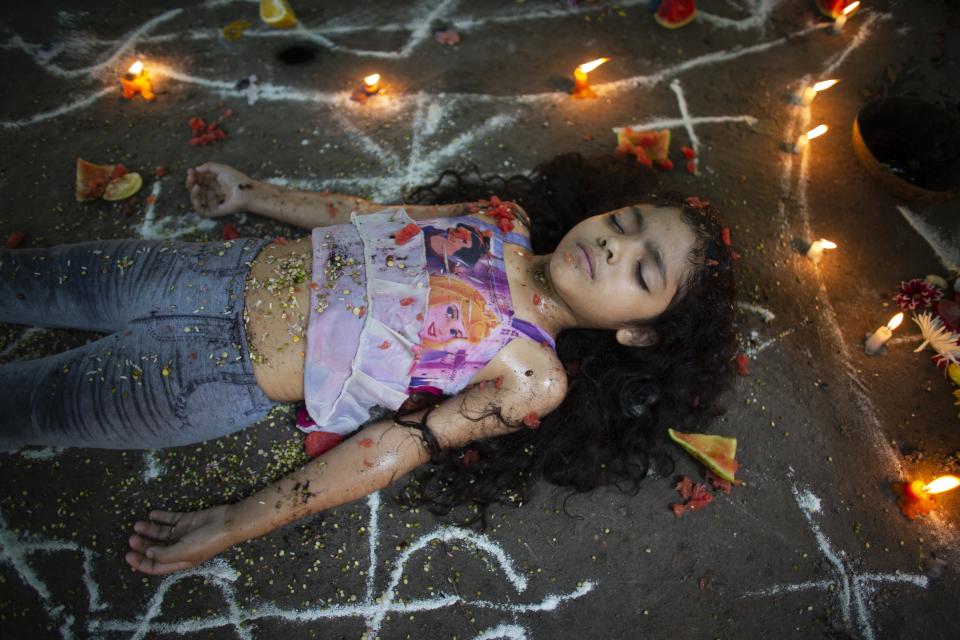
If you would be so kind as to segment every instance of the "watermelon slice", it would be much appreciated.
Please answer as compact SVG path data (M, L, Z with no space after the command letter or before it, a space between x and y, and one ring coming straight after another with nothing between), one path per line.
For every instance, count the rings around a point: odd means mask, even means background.
M654 15L657 22L662 26L672 29L678 28L684 26L693 20L696 14L695 0L662 0Z
M669 437L721 478L732 483L737 483L734 476L740 464L735 459L737 444L736 438L729 438L720 436L679 432L668 428Z
M114 177L116 165L99 165L88 162L78 157L76 163L76 198L78 202L96 200L102 196L107 185Z
M617 133L617 151L636 155L639 162L647 165L650 161L663 162L669 159L669 150L671 138L671 132L667 129L656 131L636 131L628 127L623 127Z

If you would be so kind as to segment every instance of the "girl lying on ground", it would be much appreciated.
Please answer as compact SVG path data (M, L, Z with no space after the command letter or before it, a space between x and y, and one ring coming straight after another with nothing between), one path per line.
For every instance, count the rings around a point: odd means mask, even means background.
M304 238L196 243L111 240L41 249L0 250L0 321L91 330L110 334L83 347L44 358L0 365L0 444L8 449L26 444L115 448L154 448L184 445L226 435L261 419L277 402L305 400L314 453L329 449L300 469L240 502L189 513L153 511L135 526L126 560L134 568L157 575L193 567L233 545L265 534L297 519L356 500L426 464L401 496L443 514L458 505L523 502L538 476L580 492L605 484L636 489L667 426L696 431L715 414L718 395L729 385L733 354L731 256L713 208L698 199L656 194L656 175L622 159L587 160L567 154L538 167L529 178L489 179L446 172L437 182L412 192L409 205L390 207L336 194L295 192L253 180L231 167L210 163L188 171L187 184L195 211L210 218L246 211L314 231ZM394 411L392 418L369 422L369 410L378 406Z

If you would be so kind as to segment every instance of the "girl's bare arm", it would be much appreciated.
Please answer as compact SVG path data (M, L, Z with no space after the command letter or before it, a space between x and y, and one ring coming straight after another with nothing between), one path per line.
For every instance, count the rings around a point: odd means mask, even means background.
M150 513L150 522L136 522L126 559L131 566L147 573L164 574L186 569L206 560L232 545L261 536L305 516L345 504L385 487L430 459L417 430L398 425L391 420L370 425L322 456L237 504L188 513L155 511ZM428 417L428 424L443 448L456 448L472 441L504 434L511 430L489 411L497 407L506 421L521 428L524 418L533 412L543 416L558 406L566 391L566 378L551 365L546 375L530 377L521 372L506 377L501 384L478 385L455 397L442 402ZM420 420L422 411L409 416L411 420Z
M234 168L216 163L206 163L193 169L188 169L186 184L194 208L198 214L208 217L217 217L245 211L269 217L278 221L308 229L323 226L347 223L352 212L369 213L383 209L385 205L374 203L359 197L327 192L314 192L293 190L252 179ZM425 219L466 214L469 205L465 204L431 206L417 205L403 205L406 211L412 219Z

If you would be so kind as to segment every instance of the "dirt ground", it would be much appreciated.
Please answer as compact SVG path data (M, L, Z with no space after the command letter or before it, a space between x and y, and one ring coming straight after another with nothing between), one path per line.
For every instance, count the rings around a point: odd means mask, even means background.
M902 279L955 275L960 258L960 205L898 201L864 173L850 145L853 118L864 101L883 95L916 95L959 113L960 7L955 0L868 0L837 35L810 0L701 0L698 19L675 32L657 26L643 1L618 3L511 0L294 3L301 27L272 31L258 20L256 2L36 2L0 9L0 89L0 237L24 231L24 248L119 237L220 239L223 226L192 214L182 183L186 168L214 158L264 179L301 188L340 190L392 202L442 170L477 163L485 172L518 173L559 152L613 153L616 127L671 128L674 170L662 172L665 184L719 204L731 223L739 279L738 331L750 373L738 379L714 432L738 437L743 485L700 511L677 518L667 506L678 499L671 478L650 478L635 497L609 489L570 498L545 484L523 509L498 509L484 533L452 528L428 513L401 510L388 490L242 545L188 573L160 579L130 572L122 558L133 522L155 507L185 510L236 500L305 461L290 405L237 435L197 446L150 452L33 448L0 457L0 631L4 638L277 638L287 633L314 638L956 638L960 589L960 490L940 497L934 514L910 522L898 510L890 482L960 472L960 424L950 382L918 347L921 333L908 319L882 357L863 354L863 339L895 313L894 293ZM146 182L135 200L76 204L74 163L77 156L140 170ZM82 344L94 334L0 324L0 363L36 357ZM122 100L117 78L140 56L153 74L156 101ZM573 101L566 92L573 67L603 55L613 59L589 75L598 98ZM211 146L190 146L189 118L221 121L229 137ZM251 215L232 220L245 236L303 234ZM829 76L842 81L805 108L787 100L805 84ZM366 74L381 72L385 91L362 106L348 98ZM799 156L781 147L821 121L831 129ZM816 266L802 255L806 243L822 236L840 244ZM676 474L701 478L701 468L678 449ZM237 19L252 23L241 38L228 41L221 29ZM682 144L698 150L698 175L686 171ZM457 30L459 45L438 44L435 30Z

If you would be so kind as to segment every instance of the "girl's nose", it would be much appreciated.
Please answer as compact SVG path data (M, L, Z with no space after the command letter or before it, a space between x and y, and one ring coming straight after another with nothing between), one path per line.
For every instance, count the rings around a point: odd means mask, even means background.
M622 246L619 239L613 236L601 238L600 245L605 253L604 259L610 264L615 264L619 259Z

